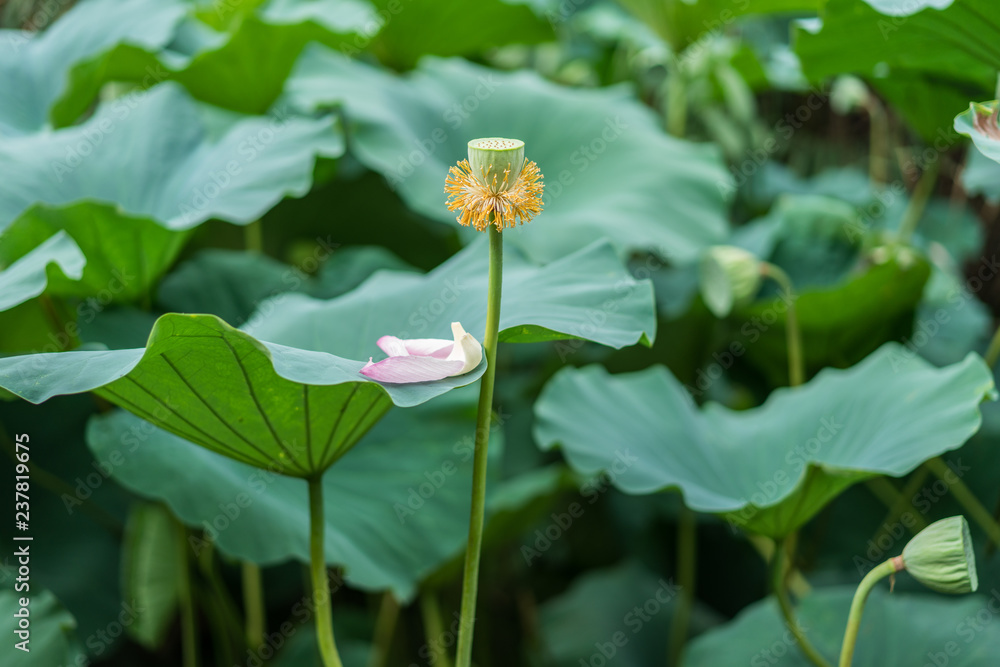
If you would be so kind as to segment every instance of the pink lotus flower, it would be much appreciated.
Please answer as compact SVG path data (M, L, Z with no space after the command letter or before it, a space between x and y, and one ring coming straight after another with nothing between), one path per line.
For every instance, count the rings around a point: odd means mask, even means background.
M480 343L457 322L452 322L454 341L439 339L400 339L394 336L383 336L376 343L390 357L374 364L371 359L359 372L377 381L391 383L407 383L431 381L464 374L476 368L484 357Z

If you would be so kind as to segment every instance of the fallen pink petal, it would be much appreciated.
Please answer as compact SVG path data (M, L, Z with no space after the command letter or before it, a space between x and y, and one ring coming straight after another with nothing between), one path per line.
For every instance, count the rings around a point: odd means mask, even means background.
M376 343L389 357L376 363L371 360L359 373L380 382L395 383L408 383L434 381L467 373L479 365L483 358L482 346L472 335L466 332L460 323L454 321L452 328L454 340L438 339L401 339L394 336L383 336Z

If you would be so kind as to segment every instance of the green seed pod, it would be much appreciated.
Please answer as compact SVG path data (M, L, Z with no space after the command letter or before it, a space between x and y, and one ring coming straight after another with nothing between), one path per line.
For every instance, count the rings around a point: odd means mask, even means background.
M972 544L967 521L963 516L955 516L935 522L913 537L904 548L902 556L905 569L916 579L929 588L942 593L957 594L973 592L979 587Z
M729 314L735 304L749 301L757 292L763 279L762 262L750 252L736 246L713 246L706 252L699 267L700 289L704 300L709 309L718 317L724 317Z
M488 189L495 193L508 191L519 177L525 161L524 142L516 139L496 138L481 138L468 142L468 158L473 174L481 178Z

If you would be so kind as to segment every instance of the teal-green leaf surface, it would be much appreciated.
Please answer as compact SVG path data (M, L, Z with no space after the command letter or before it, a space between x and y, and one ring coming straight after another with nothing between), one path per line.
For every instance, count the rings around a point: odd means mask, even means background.
M467 156L467 141L480 137L503 136L524 140L526 158L537 163L545 177L544 212L530 224L504 232L505 239L538 261L552 261L606 236L621 250L650 249L675 261L693 260L705 245L721 242L727 235L726 207L732 179L713 147L681 141L664 134L657 118L637 101L628 87L583 90L557 86L530 72L502 73L457 59L425 58L414 72L402 77L349 59L329 49L310 47L304 51L278 103L310 111L336 105L343 107L352 152L369 168L382 174L412 209L440 222L455 225L455 214L447 210L443 190L448 168Z
M545 450L559 445L571 466L584 475L610 469L616 487L627 493L639 495L678 488L691 509L723 515L736 526L777 538L794 531L849 485L877 475L903 476L927 459L958 447L977 431L981 422L980 403L993 394L993 377L980 357L971 353L963 362L938 370L899 344L889 343L850 370L825 369L803 387L777 389L761 407L736 412L713 402L698 409L685 387L662 366L614 377L599 366L561 370L546 386L536 405L536 441Z

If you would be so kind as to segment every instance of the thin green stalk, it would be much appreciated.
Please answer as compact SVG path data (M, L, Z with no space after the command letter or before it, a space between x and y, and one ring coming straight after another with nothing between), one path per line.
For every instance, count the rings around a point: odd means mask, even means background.
M796 296L792 282L786 272L776 265L765 262L762 267L764 275L771 278L777 282L784 292L788 305L786 323L789 370L789 384L793 387L801 385L805 378L805 368L802 347L802 341L795 304Z
M483 346L488 365L481 382L474 446L474 465L469 533L464 570L459 635L456 661L457 667L470 667L472 651L478 585L479 565L483 535L487 473L487 454L492 414L492 404L501 299L503 253L502 246L502 233L491 224L490 237L489 285L486 328Z
M263 253L263 239L262 224L260 220L257 220L244 227L244 239L245 249L250 252L259 253Z
M243 628L241 624L241 614L239 608L222 580L215 556L215 543L207 534L197 556L199 568L208 587L204 597L211 602L212 608L220 614L217 619L225 625L216 628L212 636L216 645L225 645L231 649L239 651L243 644ZM257 645L249 648L257 649Z
M901 560L894 558L882 563L874 568L863 578L856 591L850 610L839 661L839 667L850 667L852 660L865 602L875 584L885 577L893 574L901 569Z
M777 539L772 560L772 568L771 572L773 592L777 600L786 625L789 630L795 638L800 649L807 659L818 667L832 667L829 663L807 639L795 616L786 586L786 545L784 539Z
M875 95L870 94L864 106L868 113L870 126L869 149L869 173L871 181L880 186L884 186L889 180L890 151L889 147L890 135L887 112Z
M372 649L370 653L369 667L384 667L387 663L388 657L395 631L400 611L400 606L391 591L387 591L382 595L374 628Z
M930 473L926 466L921 466L912 476L889 507L889 511L882 526L893 526L898 523L902 523L902 517L905 512L913 509L912 499L921 489ZM927 523L921 514L910 512L913 519L913 526L908 529L915 535L926 527ZM872 539L877 542L880 532Z
M666 124L667 132L676 137L683 138L686 132L687 116L687 98L686 83L679 60L675 58L669 69L665 87L667 99L665 100Z
M984 356L984 359L988 367L992 369L1000 358L1000 327L998 327L991 340L988 348Z
M308 479L310 518L310 572L318 642L324 667L343 667L337 650L333 632L330 588L328 582L325 555L323 490L321 475L316 475Z
M932 473L948 485L950 493L972 519L976 523L985 531L990 542L1000 544L1000 526L991 514L971 491L940 457L936 457L924 463Z
M935 160L928 164L915 187L899 228L898 238L901 243L909 244L913 234L923 214L924 210L936 183L940 164L940 160Z
M695 512L683 504L678 518L677 537L677 575L680 586L680 596L672 618L668 648L668 666L681 667L695 596L697 545L697 522Z
M245 561L241 563L242 586L245 615L245 633L247 646L251 648L263 645L265 639L266 625L264 594L261 570L259 566L253 563Z
M195 610L191 582L191 576L188 552L188 530L180 521L175 519L175 525L178 537L177 543L178 555L178 587L181 622L182 662L182 667L198 667L197 649L198 643Z
M447 652L440 644L445 634L444 624L436 595L431 591L423 591L420 596L420 606L425 635L425 639L431 667L451 667L451 662Z

